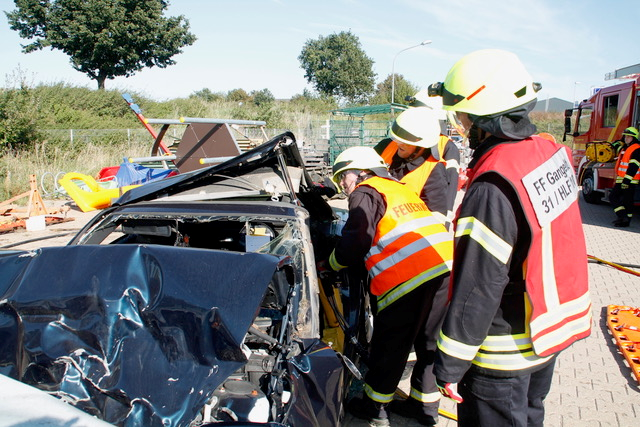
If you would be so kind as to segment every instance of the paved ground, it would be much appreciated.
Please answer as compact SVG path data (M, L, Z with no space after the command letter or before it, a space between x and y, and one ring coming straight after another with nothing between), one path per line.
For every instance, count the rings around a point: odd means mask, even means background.
M639 385L614 345L605 323L605 308L611 304L640 307L639 277L600 264L590 263L589 269L593 310L593 330L590 337L575 344L561 354L558 360L551 391L546 401L547 411L545 426L613 426L640 427L639 404ZM610 225L615 216L608 205L586 205L581 198L581 207L587 244L588 254L607 261L639 265L640 260L639 217L635 216L630 228L620 229ZM65 245L73 235L60 236L43 241L25 242L35 238L75 232L98 212L82 213L70 205L72 209L67 214L73 221L47 226L46 231L30 232L23 230L0 235L0 247L22 242L19 249L29 249L52 245ZM391 422L393 426L415 426L417 421L393 415ZM366 422L355 418L348 414L344 422L345 426L367 426ZM455 415L456 411L454 404L447 399L441 402L442 409ZM454 427L456 422L442 416L436 426ZM409 382L406 375L400 386L405 392L409 392Z

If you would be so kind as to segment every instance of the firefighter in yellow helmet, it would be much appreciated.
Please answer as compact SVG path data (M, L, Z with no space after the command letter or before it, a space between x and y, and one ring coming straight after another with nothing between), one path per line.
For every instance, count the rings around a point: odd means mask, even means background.
M336 272L347 267L365 266L368 271L370 294L375 302L374 328L368 361L368 371L364 379L364 396L349 401L347 409L357 417L368 420L372 425L385 426L389 423L387 405L391 402L404 370L409 353L419 330L424 324L431 307L434 294L442 278L449 274L453 247L451 236L440 221L429 210L417 194L390 176L384 161L371 147L352 147L339 154L333 166L333 180L348 196L349 213L340 238L328 261L320 263L319 272L328 267Z
M543 401L549 391L556 355L575 341L589 335L591 326L591 302L589 297L586 250L577 197L578 191L568 148L534 134L536 129L527 116L534 106L540 85L536 84L515 54L501 50L479 50L463 57L450 69L444 81L429 86L430 95L441 96L446 110L456 113L456 124L467 137L474 152L470 164L469 185L455 219L455 251L451 282L452 297L439 337L434 371L441 394L458 401L458 426L543 426L544 412Z
M615 166L615 175L616 173L615 185L609 196L610 203L614 206L614 211L617 217L613 222L614 226L619 227L629 227L633 216L635 196L639 195L639 181L640 175L639 154L640 150L638 129L634 127L627 127L622 134L622 144L619 150L617 160Z

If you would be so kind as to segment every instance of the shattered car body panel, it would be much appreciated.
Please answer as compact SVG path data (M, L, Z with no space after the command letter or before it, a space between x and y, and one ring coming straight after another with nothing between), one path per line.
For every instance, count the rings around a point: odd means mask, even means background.
M0 258L0 373L40 388L101 419L117 425L154 426L206 425L219 423L339 426L345 397L352 375L344 362L360 358L353 341L333 345L340 353L321 340L324 323L314 258L326 256L340 230L340 220L317 192L303 165L292 134L286 133L221 165L190 172L133 189L89 222L65 247L44 248L35 252L10 252ZM366 285L359 275L344 276L339 293L350 339L359 336L365 309L361 293Z

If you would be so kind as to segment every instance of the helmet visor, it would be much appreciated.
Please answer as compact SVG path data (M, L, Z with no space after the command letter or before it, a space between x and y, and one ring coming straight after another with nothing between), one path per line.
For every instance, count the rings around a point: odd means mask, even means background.
M457 94L452 93L445 87L443 82L438 82L433 84L428 87L428 95L432 97L435 96L439 96L443 98L443 107L450 107L454 106L467 97ZM483 86L474 92L477 93L485 87Z
M420 142L423 138L414 135L402 127L395 121L392 125L391 130L390 137L395 140L400 140L401 143L416 145L412 143Z

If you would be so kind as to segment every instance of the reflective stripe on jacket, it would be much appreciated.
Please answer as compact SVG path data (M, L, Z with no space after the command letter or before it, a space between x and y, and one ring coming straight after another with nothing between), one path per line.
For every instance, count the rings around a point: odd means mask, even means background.
M372 246L365 259L365 263L371 277L370 288L373 294L393 301L427 281L450 271L452 262L453 246L452 236L432 213L427 208L422 200L412 191L393 180L378 177L374 177L364 181L357 186L369 186L381 194L386 201L386 212L378 223Z

